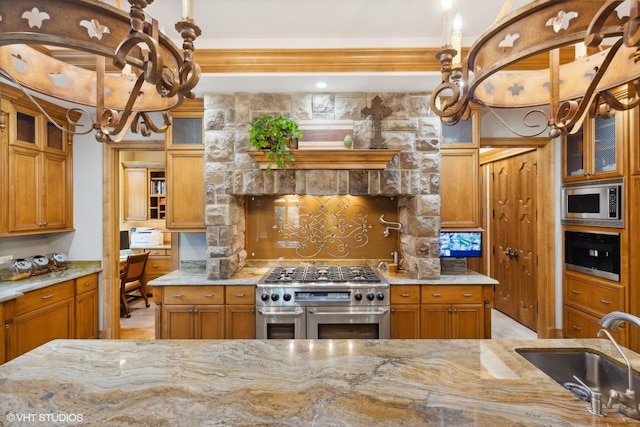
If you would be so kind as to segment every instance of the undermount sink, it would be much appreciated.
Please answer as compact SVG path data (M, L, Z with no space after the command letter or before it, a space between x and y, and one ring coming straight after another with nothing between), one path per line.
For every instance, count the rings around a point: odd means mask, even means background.
M573 378L574 375L587 385L590 389L600 392L605 397L611 388L624 392L628 387L628 372L626 367L621 366L608 357L593 351L581 349L551 350L528 349L522 348L515 351L557 382L566 388L579 398L586 401L590 401L590 392L583 387L577 380ZM640 389L640 376L634 373L633 378L633 388L637 393Z

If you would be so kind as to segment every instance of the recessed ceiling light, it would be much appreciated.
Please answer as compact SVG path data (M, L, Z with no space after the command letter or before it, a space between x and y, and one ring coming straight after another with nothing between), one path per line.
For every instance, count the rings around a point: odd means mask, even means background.
M327 83L325 82L317 82L316 85L317 88L322 89L326 88L327 87Z

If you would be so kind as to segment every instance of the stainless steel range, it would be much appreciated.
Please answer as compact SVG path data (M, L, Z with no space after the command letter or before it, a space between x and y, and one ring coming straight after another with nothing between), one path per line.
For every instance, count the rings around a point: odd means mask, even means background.
M269 270L258 283L256 291L256 338L261 339L338 339L343 338L386 339L390 337L390 310L389 284L374 268L367 266L312 266L310 267L275 267Z

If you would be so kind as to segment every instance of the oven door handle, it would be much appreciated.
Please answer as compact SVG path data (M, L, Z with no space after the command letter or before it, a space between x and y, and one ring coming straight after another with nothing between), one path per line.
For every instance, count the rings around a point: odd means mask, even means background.
M300 308L297 308L293 311L273 311L268 308L258 308L257 310L259 314L266 315L291 316L298 316L302 314L304 314L304 309Z
M372 309L371 311L318 311L318 309L312 308L307 308L308 313L316 315L342 315L351 316L355 314L360 315L381 315L386 313L390 310L387 308Z

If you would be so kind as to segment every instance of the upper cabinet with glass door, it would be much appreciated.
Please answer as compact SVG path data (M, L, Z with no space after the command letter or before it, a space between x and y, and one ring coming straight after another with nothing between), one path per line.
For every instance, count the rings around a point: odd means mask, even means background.
M606 118L598 116L585 122L582 128L574 134L566 135L564 143L564 173L563 178L565 182L610 178L622 176L624 172L623 167L623 145L625 128L623 124L624 112L619 112L612 117Z

